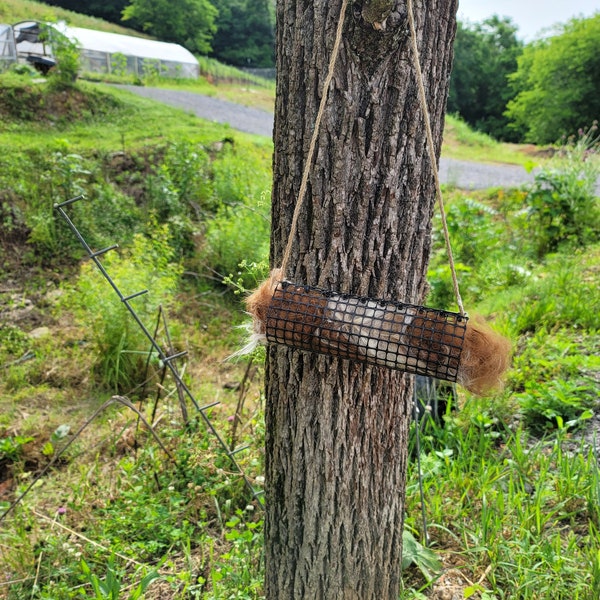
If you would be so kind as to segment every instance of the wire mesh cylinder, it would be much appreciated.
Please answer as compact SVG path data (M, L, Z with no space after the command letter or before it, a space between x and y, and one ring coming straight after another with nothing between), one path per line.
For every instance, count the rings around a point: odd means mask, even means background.
M269 342L284 344L291 347L387 367L421 375L425 375L449 381L456 381L468 317L460 314L392 301L336 293L309 286L300 286L287 282L278 282L266 314L266 337Z

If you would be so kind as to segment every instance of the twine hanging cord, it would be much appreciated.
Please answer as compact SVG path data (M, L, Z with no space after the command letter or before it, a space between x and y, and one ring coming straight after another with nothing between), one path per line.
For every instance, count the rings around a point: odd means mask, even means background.
M446 216L438 169L431 125L428 111L418 48L412 0L407 0L408 17L414 67L417 81L419 98L425 126L428 152L435 181L436 195L439 208L443 232L452 280L454 292L460 314L464 316L465 312L459 288L458 279L453 256Z
M333 77L334 68L338 57L348 0L343 0L336 32L336 36L332 52L329 63L328 72L324 83L318 112L315 121L313 133L311 138L308 152L305 163L298 197L294 211L288 239L280 267L281 273L281 278L285 279L287 264L290 258L293 241L293 237L296 230L300 209L305 198L310 170L312 165L318 132L327 101L329 88Z
M466 314L463 306L450 240L438 170L432 131L427 104L420 62L414 18L412 0L407 0L407 5L413 60L419 94L419 99L425 126L428 152L435 181L436 195L441 217L443 232L456 301L461 315ZM281 279L285 279L287 265L290 258L294 235L297 227L300 210L305 198L310 170L312 165L318 132L327 101L329 88L333 77L334 68L338 57L348 0L343 0L340 13L333 50L330 58L327 76L324 82L322 95L303 171L300 188L290 227L290 231L281 264Z

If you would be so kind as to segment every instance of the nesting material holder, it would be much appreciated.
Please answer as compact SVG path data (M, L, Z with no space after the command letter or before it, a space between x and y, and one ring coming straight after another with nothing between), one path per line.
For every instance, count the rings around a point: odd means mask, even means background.
M330 291L307 285L298 285L281 279L281 271L277 268L245 301L252 320L252 333L250 342L234 355L249 353L258 343L277 343L298 349L381 366L458 383L475 394L483 394L501 384L501 378L509 365L510 341L495 332L481 319L468 319L466 315L388 300L382 300Z
M456 381L468 317L457 314L398 302L330 292L313 286L297 285L286 281L277 283L266 312L265 334L267 342L283 344L291 347L401 370L410 373L429 376L450 381Z

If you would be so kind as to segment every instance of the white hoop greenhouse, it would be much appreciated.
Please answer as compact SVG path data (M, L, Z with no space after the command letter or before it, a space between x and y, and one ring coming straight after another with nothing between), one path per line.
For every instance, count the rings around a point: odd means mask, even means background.
M61 23L52 26L76 43L80 51L82 71L120 74L130 73L140 77L155 74L168 77L195 78L199 77L199 63L193 54L178 44L164 42L124 35L68 26ZM46 60L49 66L54 63L50 44L40 41L40 24L34 21L26 21L12 25L0 25L0 60L7 65L14 62L27 62L37 64Z

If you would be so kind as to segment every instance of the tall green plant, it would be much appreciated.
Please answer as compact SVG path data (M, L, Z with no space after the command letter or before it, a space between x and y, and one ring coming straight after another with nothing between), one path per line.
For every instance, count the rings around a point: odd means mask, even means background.
M79 318L91 328L96 356L96 370L102 385L113 391L128 390L139 383L151 349L148 341L117 295L92 263L86 263L82 267L75 294L69 299L76 307ZM181 270L180 265L172 263L173 255L167 225L160 225L152 221L148 226L149 235L135 235L132 247L120 253L108 254L103 261L104 266L124 295L146 290L150 292L132 300L132 305L140 318L150 330L159 305L169 305L173 300Z
M530 228L538 258L557 250L565 243L575 246L584 246L597 239L600 232L600 212L596 190L597 181L600 174L600 148L597 132L597 121L586 131L580 130L578 136L570 138L558 152L548 166L535 175L535 181L526 199Z
M77 78L80 65L80 52L77 43L50 25L46 25L43 29L43 34L50 42L53 54L56 60L56 65L51 69L49 82L52 86L60 88L68 88L74 86Z

